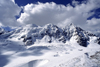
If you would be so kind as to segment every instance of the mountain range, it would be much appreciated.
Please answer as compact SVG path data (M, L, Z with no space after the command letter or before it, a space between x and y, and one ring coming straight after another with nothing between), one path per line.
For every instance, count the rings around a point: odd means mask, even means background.
M78 27L71 23L72 24L66 25L66 26L62 28L56 25L52 24L47 24L43 26L39 26L34 24L29 24L24 26L18 27L17 28L10 31L5 30L5 28L1 27L0 30L0 67L100 67L100 38L99 36L84 30L80 27Z
M54 42L61 42L66 43L66 41L70 41L72 40L76 41L79 45L86 47L89 43L89 42L91 39L91 37L95 37L95 38L94 42L98 44L99 46L100 44L100 37L99 37L94 34L88 32L79 27L77 27L73 24L72 23L68 25L64 28L63 29L57 26L58 25L49 24L42 26L38 26L34 24L30 24L25 26L20 27L12 31L8 32L1 28L0 29L0 38L9 39L15 39L23 41L25 44L26 45L31 45L37 42L45 42L49 43Z

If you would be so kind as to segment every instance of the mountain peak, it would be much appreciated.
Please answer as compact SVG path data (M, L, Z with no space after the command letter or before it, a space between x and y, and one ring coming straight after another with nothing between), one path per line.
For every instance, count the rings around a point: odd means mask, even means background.
M57 26L51 23L49 24L47 24L43 27L48 28L52 28L57 27Z
M23 40L23 43L24 41L27 45L32 44L34 44L37 40L41 41L43 38L47 39L44 37L47 37L48 40L48 37L47 36L49 36L49 41L47 42L53 42L54 40L52 39L55 39L56 42L56 40L60 42L64 42L64 43L68 40L72 39L72 41L75 40L78 44L79 42L79 45L83 46L87 46L87 42L89 41L89 33L87 33L79 27L77 27L72 23L65 27L67 28L63 29L62 29L57 26L52 24L51 22L50 24L48 24L42 27L40 27L34 24L29 24L25 26L21 27L17 29L11 33L11 32L6 33L4 36L11 38L15 38L21 40L19 39ZM98 42L100 41L99 39Z
M76 26L72 23L71 23L67 26L75 28Z
M74 24L72 23L68 24L71 26L74 26Z
M76 27L73 23L68 24L70 25L65 26L65 30L73 31L77 28Z

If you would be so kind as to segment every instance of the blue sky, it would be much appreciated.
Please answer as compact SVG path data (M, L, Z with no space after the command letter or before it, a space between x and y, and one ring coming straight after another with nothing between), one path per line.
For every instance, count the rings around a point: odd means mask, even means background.
M15 0L15 1L19 6L23 6L29 4L27 3L32 3L43 2L43 3L50 2L54 2L58 4L64 4L65 5L72 2L72 0L24 0L26 1L20 0ZM79 0L81 1L83 0Z
M61 4L66 5L70 3L71 5L73 0L23 0L25 1L21 0L15 0L15 1L18 5L19 6L24 6L28 4L40 2L44 3L49 2L55 2L57 4ZM95 14L94 14L87 19L90 19L94 17L99 18L100 18L99 14L100 16L100 8L97 9L93 11L95 11ZM84 2L82 1L87 1L85 0L74 0L77 1L80 3Z
M0 26L16 27L25 25L30 24L34 24L42 26L46 24L51 23L55 24L61 27L63 27L71 23L76 24L74 25L79 26L83 28L83 29L90 30L99 30L100 22L100 0L0 0Z

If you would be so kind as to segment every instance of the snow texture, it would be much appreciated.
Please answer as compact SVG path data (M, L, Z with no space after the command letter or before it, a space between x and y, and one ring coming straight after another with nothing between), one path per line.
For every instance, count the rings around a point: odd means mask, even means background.
M48 24L44 26L38 26L34 24L30 24L25 26L20 27L15 30L8 32L1 28L0 29L0 67L100 67L100 38L98 37L94 34L87 32L79 27L77 27L73 24L71 24L62 29L63 28L61 28L57 26L52 24Z

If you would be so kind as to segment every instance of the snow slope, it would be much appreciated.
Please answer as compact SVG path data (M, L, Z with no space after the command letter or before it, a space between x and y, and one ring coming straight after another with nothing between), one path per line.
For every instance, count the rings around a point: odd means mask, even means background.
M97 65L99 64L100 66L99 62L98 64L96 62L100 60L94 59L94 60L89 57L93 55L98 51L100 51L100 46L94 47L93 45L89 45L89 47L84 47L80 46L74 47L71 45L60 43L50 43L52 44L47 43L35 44L31 46L27 46L23 45L23 42L21 42L10 40L11 41L7 40L5 42L1 42L0 40L0 67L81 67L79 66L84 67L93 67L95 66L100 67ZM47 44L48 45L43 45L43 44Z
M14 31L9 32L5 32L0 35L0 67L100 67L100 48L99 41L100 43L99 37L96 36L96 35L89 33L85 31L79 27L77 27L72 24L71 24L67 26L63 29L62 29L57 26L52 24L48 24L42 27L33 24L31 25L32 24L25 26L19 28ZM0 31L2 31L1 29Z

